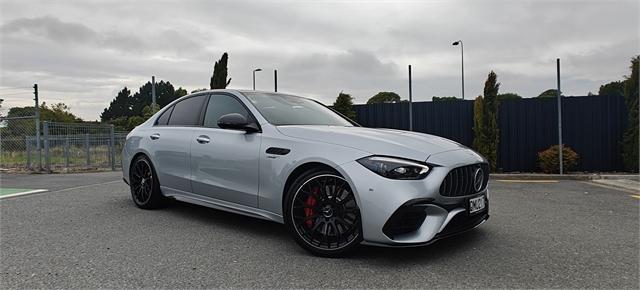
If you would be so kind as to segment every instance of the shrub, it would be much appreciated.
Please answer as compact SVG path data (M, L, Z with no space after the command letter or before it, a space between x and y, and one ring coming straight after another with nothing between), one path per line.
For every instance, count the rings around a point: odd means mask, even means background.
M538 157L538 162L539 166L544 173L559 173L559 145L554 145L549 148L543 151L539 152ZM576 152L569 147L563 144L563 171L567 172L572 170L576 167L578 162L579 156Z

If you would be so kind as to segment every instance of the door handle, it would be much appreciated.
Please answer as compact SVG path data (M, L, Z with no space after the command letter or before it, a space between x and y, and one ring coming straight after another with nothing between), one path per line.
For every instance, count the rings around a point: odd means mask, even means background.
M150 139L155 140L156 140L160 138L160 134L159 133L155 133L151 135L150 134Z
M208 136L204 135L201 135L196 138L197 142L201 144L205 144L210 142L210 138Z

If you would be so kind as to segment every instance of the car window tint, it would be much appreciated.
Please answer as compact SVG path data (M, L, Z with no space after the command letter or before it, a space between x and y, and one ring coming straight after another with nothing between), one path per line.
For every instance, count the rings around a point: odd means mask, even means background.
M251 118L248 112L245 107L241 104L239 100L231 96L225 95L212 95L209 101L205 115L204 122L204 126L207 127L218 128L217 122L220 117L227 114L233 113L237 113L242 115L249 120Z
M167 125L168 123L168 121L172 111L173 111L173 106L171 106L171 107L164 111L157 120L156 123L156 125Z
M328 108L312 100L300 97L275 93L251 92L242 92L268 122L275 125L318 125L341 126L354 126L351 122Z
M199 124L199 118L201 110L205 100L206 100L206 96L202 95L185 99L175 104L169 120L169 125L178 126L193 126Z

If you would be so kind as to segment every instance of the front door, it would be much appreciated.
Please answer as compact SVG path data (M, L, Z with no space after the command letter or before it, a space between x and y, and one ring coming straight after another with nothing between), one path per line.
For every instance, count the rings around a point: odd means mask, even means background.
M194 128L201 122L201 117L202 107L208 98L206 95L199 95L182 100L168 108L159 116L154 125L147 131L149 140L151 154L154 164L161 186L186 192L190 192L191 188L189 160L190 147L189 140Z
M250 133L240 130L222 129L218 127L217 121L223 114L236 113L244 115L248 120L254 120L244 105L234 96L223 94L215 94L210 96L205 112L203 126L193 130L190 140L191 154L191 169L192 189L193 193L221 200L253 207L257 207L259 178L259 154L261 139L261 133Z

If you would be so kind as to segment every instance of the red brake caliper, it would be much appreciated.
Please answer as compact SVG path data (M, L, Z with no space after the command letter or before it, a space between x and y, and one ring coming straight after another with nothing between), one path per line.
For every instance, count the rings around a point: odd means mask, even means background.
M319 189L318 187L314 187L313 189L312 187L312 195L309 195L305 202L306 207L304 209L305 217L307 218L305 222L308 228L311 228L313 225L313 219L309 217L313 216L313 208L316 204L316 200L315 195L318 193Z

